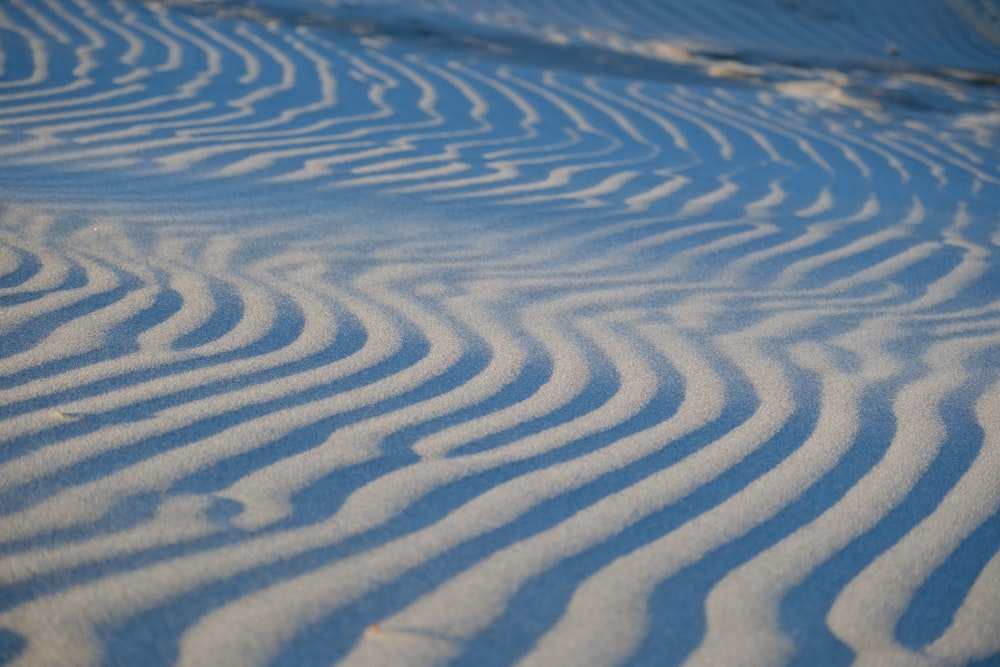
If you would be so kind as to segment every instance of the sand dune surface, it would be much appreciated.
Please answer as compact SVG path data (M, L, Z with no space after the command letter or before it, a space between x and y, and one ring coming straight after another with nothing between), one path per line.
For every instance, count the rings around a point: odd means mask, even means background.
M0 13L0 663L11 666L492 665L1000 665L1000 5L992 0L678 2L375 0L4 0Z

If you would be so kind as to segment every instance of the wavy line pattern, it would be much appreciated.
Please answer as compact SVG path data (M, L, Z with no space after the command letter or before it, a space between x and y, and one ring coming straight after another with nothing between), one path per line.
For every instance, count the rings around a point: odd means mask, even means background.
M828 3L532 2L141 2L126 0L8 0L0 9L0 662L11 665L552 665L995 664L1000 658L1000 355L1000 97L995 76L1000 10L993 2Z

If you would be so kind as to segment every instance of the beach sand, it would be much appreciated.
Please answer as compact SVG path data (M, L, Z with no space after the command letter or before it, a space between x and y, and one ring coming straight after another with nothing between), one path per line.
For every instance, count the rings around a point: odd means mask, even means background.
M0 16L0 664L21 666L482 665L1000 665L1000 5L990 0L843 0L506 2L6 0Z

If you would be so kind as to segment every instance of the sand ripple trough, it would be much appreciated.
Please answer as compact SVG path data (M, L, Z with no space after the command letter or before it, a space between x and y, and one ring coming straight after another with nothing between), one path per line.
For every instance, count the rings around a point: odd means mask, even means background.
M781 664L950 665L1000 662L1000 260L1000 8L994 2L709 2L293 0L260 1L8 0L0 19L0 664L23 665L767 665Z

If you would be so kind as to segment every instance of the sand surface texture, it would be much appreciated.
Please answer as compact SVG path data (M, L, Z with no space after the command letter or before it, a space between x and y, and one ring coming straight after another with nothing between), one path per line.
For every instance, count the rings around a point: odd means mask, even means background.
M0 0L0 663L13 666L354 666L855 665L888 666L1000 665L1000 4L992 0L503 0L252 0Z

